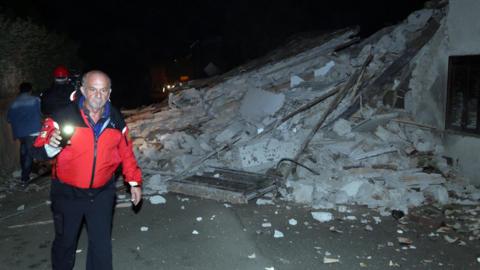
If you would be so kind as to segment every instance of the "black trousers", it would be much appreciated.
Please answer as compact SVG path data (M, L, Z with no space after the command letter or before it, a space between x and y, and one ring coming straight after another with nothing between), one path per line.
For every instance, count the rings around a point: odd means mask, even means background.
M21 178L22 182L26 184L30 179L30 174L32 170L33 162L33 145L35 138L34 136L25 136L27 137L23 137L19 138L20 142L20 156L21 174Z
M87 227L88 237L87 270L112 270L112 254L111 235L112 221L115 197L115 186L113 180L103 188L97 189L80 189L64 184L57 180L53 180L51 190L52 209L55 229L55 237L52 247L52 269L57 270L71 270L74 266L77 243L81 226L84 219Z

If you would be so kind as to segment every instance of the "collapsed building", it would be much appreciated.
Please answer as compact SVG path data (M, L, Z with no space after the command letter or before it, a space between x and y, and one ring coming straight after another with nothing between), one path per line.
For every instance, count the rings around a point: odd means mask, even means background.
M153 105L137 110L124 111L134 140L136 155L145 175L145 193L149 195L166 192L174 181L177 187L185 183L178 180L204 175L222 180L222 174L242 173L252 177L274 178L282 197L317 208L330 209L342 204L362 204L388 215L394 209L408 212L409 208L430 203L476 205L480 199L480 194L475 185L480 181L476 165L479 142L474 135L478 132L478 88L468 90L477 94L462 96L477 105L468 112L460 96L466 92L455 88L452 63L465 63L458 55L479 53L480 36L474 34L480 25L475 19L475 10L480 11L480 4L473 1L436 1L428 3L425 9L417 11L397 25L387 27L363 40L357 37L358 29L344 29L318 37L295 40L265 56L217 77L189 83L189 88L169 95L168 106Z

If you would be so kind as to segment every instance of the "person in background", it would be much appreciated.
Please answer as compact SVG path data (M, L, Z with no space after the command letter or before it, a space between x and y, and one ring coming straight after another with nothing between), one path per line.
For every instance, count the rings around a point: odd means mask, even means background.
M44 116L50 116L55 112L65 107L71 103L74 93L75 89L75 85L69 77L70 74L68 70L65 66L60 65L54 69L53 73L54 79L53 85L41 94L41 110Z
M112 270L112 249L111 238L112 222L116 188L115 183L115 172L121 163L124 179L130 187L133 205L137 205L141 199L141 190L142 176L133 152L131 139L128 134L128 130L121 113L109 103L111 88L111 80L103 71L90 71L83 75L81 89L82 94L79 98L62 109L53 113L51 118L45 119L42 129L34 144L44 157L54 158L50 198L55 230L55 238L52 245L52 269L70 269L74 267L75 254L79 231L84 219L86 223L89 242L87 256L87 270L99 269L106 270Z
M33 160L33 143L41 128L41 122L40 99L32 95L32 86L29 82L20 83L19 90L20 92L8 109L7 114L7 120L11 126L14 138L20 140L20 154L21 176L21 186L26 187L30 179L30 174L32 170Z

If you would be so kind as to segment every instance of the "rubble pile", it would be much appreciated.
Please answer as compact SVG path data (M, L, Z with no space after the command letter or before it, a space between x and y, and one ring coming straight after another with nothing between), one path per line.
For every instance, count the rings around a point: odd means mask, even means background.
M441 8L416 11L400 24L383 29L363 41L358 39L358 29L344 29L316 39L316 46L302 46L298 43L285 47L292 51L302 51L292 55L279 49L273 53L228 73L179 92L170 94L167 108L156 105L128 112L127 123L134 141L136 155L145 174L145 194L164 193L168 180L209 171L214 167L220 167L260 173L280 172L285 180L281 193L286 198L318 208L330 209L339 204L363 204L387 214L392 208L406 212L409 208L429 203L451 203L474 204L480 199L478 190L474 186L466 184L456 175L450 160L444 156L441 138L434 128L415 123L404 109L404 98L407 93L415 58L444 21L445 10Z

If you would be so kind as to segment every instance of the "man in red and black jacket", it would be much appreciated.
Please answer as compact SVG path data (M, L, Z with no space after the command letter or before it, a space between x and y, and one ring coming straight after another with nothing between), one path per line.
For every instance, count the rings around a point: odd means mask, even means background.
M41 133L36 140L35 145L42 155L54 158L52 173L51 199L55 230L55 239L52 246L52 269L72 269L74 265L77 237L84 218L88 229L89 244L87 258L87 269L98 269L107 270L112 269L112 259L111 230L115 196L115 172L121 163L125 180L131 187L132 202L136 205L141 201L141 191L142 177L132 149L132 142L128 135L128 130L121 114L110 104L111 82L109 77L101 71L90 71L83 76L81 90L83 96L45 120Z

